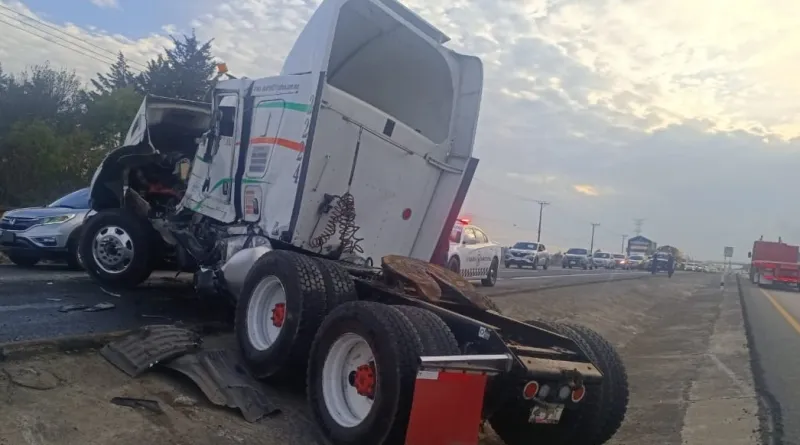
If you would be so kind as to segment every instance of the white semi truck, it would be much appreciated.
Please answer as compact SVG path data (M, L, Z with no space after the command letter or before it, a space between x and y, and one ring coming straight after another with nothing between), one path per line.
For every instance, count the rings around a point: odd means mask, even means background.
M261 378L306 374L311 412L324 435L332 444L467 443L477 443L479 423L487 420L508 445L543 443L599 444L608 440L620 426L627 407L628 391L624 366L611 345L586 327L533 320L523 323L504 316L461 277L445 268L450 233L477 163L472 154L482 92L482 61L446 48L446 35L394 0L324 0L300 34L279 75L267 78L218 80L207 104L150 96L145 99L121 147L109 153L93 177L91 187L92 216L87 219L79 249L90 276L107 286L134 287L167 261L194 274L196 288L228 296L236 307L235 333L250 369ZM444 378L449 371L484 378L477 386ZM437 417L434 427L427 424L428 411ZM457 382L449 398L441 393Z

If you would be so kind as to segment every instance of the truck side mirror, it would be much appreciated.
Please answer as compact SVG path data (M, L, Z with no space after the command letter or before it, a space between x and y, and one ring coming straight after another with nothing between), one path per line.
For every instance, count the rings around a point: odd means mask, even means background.
M748 252L748 258L751 258L752 257L752 253L750 252Z

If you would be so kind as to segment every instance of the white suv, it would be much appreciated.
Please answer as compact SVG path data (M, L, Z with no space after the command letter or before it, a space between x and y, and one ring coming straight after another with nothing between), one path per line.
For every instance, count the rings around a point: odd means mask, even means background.
M597 269L602 267L612 269L615 265L615 260L610 253L602 252L595 252L592 257L592 262Z
M448 268L468 279L473 280L480 279L484 286L494 286L497 279L497 272L501 255L501 247L496 243L490 241L487 235L478 227L468 224L466 220L460 220L455 223L450 236L450 247L448 255Z
M547 271L550 263L550 254L547 250L544 244L537 242L516 242L507 252L505 256L504 263L506 269L512 265L518 268L525 267L530 267L535 270L540 266Z

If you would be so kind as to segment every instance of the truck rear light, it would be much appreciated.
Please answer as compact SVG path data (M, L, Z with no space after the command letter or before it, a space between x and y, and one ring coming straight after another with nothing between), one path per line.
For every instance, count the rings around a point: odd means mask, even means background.
M523 391L523 398L527 400L531 400L536 396L539 391L539 384L535 381L530 381L524 386Z
M577 403L581 401L584 397L586 392L586 390L584 386L580 386L582 387L577 388L572 391L571 400L573 403Z

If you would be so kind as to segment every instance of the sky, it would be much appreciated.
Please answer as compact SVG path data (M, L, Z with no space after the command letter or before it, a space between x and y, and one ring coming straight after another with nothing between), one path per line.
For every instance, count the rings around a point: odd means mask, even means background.
M594 247L619 252L624 235L634 235L634 219L643 218L642 234L660 244L671 244L699 259L720 260L725 245L735 247L735 259L743 260L757 237L800 243L800 206L794 186L800 166L800 56L800 2L785 0L671 0L404 0L406 5L452 37L447 45L455 51L480 56L484 64L484 87L474 155L481 160L463 212L500 244L536 239L540 200L551 203L544 208L542 240L555 248L588 247L593 222L597 224ZM195 31L201 39L213 39L214 55L238 75L262 77L278 74L284 57L320 0L0 0L0 62L6 72L45 62L72 69L85 80L106 69L115 52L122 51L138 69L170 43L169 35Z

